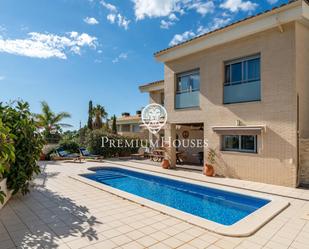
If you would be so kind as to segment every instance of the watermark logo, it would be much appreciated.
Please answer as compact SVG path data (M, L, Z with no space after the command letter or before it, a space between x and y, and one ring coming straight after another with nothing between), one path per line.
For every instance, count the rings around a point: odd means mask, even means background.
M163 128L167 121L167 112L165 108L162 105L158 104L150 104L143 109L142 114L142 120L144 124L147 128L152 134L156 134Z

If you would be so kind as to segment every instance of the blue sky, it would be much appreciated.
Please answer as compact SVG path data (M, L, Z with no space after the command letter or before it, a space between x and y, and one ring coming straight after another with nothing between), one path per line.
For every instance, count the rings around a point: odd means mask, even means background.
M11 0L0 0L0 102L18 99L22 99L29 102L33 112L40 112L40 101L46 100L55 112L68 111L73 116L68 122L78 129L80 121L84 125L87 120L88 101L93 100L94 104L102 104L110 115L126 112L133 113L148 103L148 96L139 92L138 85L163 78L163 66L153 58L153 53L194 36L225 25L229 23L280 4L287 2L287 0L145 0L31 0L24 1Z

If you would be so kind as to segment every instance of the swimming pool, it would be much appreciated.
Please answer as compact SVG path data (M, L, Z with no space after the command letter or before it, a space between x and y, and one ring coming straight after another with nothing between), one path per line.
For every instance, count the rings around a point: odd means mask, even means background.
M103 169L96 169L94 174L83 174L82 176L94 181L98 182L113 188L156 202L192 215L200 217L225 226L231 226L245 218L268 204L271 200L241 194L203 186L177 180L120 168L112 167L106 167Z

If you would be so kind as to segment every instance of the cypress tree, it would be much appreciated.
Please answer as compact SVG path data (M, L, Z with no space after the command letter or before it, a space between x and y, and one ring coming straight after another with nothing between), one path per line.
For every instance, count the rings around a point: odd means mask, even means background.
M93 104L91 100L89 102L88 118L88 129L93 130L93 118L92 120L93 116Z
M116 116L114 115L112 119L113 119L112 126L112 132L113 134L117 134L117 129L116 120Z

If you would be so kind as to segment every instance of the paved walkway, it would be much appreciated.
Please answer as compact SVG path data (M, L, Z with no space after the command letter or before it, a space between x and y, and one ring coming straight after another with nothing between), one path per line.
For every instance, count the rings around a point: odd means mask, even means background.
M0 212L0 249L11 248L95 248L103 249L114 248L189 248L249 248L276 248L281 249L288 248L309 249L309 221L304 218L305 213L309 211L309 201L287 198L292 205L267 224L253 236L245 238L229 238L212 233L156 211L136 204L74 180L69 176L86 172L88 167L101 165L97 163L74 164L68 163L42 164L43 174L36 179L32 192L25 197L15 196ZM194 177L196 173L186 172L186 176ZM289 189L291 194L295 190Z

